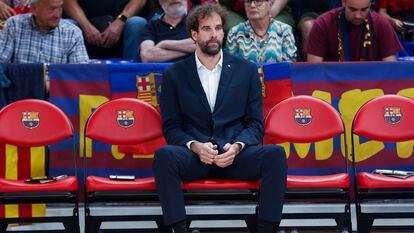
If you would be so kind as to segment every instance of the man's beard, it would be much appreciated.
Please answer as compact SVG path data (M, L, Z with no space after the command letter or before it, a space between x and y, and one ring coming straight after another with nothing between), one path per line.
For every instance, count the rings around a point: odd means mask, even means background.
M165 14L171 17L175 18L179 17L184 16L187 14L187 6L183 4L182 4L178 7L179 6L175 7L176 6L171 7L167 4L162 5L162 7Z
M211 39L211 40L204 42L199 43L200 48L202 52L208 55L213 56L219 53L222 47L222 43L217 39ZM216 44L218 45L217 47L209 46L207 45L212 42L218 43Z

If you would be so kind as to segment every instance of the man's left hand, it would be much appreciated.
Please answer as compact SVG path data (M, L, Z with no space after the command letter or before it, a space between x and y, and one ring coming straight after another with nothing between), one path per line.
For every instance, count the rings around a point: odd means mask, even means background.
M124 25L124 23L123 22L119 20L115 20L110 24L102 34L103 46L103 47L108 48L113 46L117 43L120 38L123 31Z
M214 164L215 164L219 167L224 168L232 164L236 155L241 152L241 145L237 143L231 144L227 143L223 148L225 152L216 156L214 160Z

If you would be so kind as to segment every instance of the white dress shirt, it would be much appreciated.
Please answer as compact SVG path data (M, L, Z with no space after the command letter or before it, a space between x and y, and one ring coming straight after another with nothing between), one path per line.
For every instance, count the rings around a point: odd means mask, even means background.
M222 67L223 57L223 53L221 50L220 55L220 59L219 61L213 69L214 70L210 70L202 64L197 55L197 52L195 55L197 70L198 75L200 79L202 86L207 98L211 110L213 113L214 109L216 100L218 89Z
M202 86L207 98L211 110L213 113L215 105L218 89L222 69L223 57L223 53L221 49L220 54L220 60L212 70L210 70L202 64L195 52L195 57L198 76L199 76ZM191 150L191 143L195 141L193 140L186 143L187 147ZM241 149L243 149L245 145L243 142L235 142L241 145Z

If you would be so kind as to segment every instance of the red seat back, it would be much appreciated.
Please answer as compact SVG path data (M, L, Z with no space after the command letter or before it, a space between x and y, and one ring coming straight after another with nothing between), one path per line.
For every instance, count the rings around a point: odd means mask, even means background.
M0 141L3 143L21 146L31 147L52 144L68 138L72 136L74 131L70 121L63 111L54 105L46 101L35 99L27 99L25 100L17 101L8 105L0 111Z
M130 98L119 98L105 103L96 109L89 118L87 123L85 135L90 138L96 140L109 144L118 145L126 145L141 144L162 137L162 126L160 114L153 106L141 100Z
M406 97L395 95L384 95L368 102L361 107L354 118L353 125L353 133L363 137L379 141L388 142L394 142L405 141L414 139L414 100Z
M265 135L269 136L276 139L281 142L306 143L315 142L330 138L345 132L342 120L339 114L334 107L322 100L309 96L294 96L280 102L271 109L268 114L265 121Z

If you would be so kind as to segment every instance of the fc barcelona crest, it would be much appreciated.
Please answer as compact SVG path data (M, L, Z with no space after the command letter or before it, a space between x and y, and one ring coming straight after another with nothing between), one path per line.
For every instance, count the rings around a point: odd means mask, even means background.
M159 78L156 79L156 76L161 74L155 73L150 73L147 75L137 75L136 78L136 86L138 91L138 95L137 98L146 102L156 107L158 106L158 100L157 98L159 94L159 89L157 92L157 87L159 88L160 87L159 83L156 83L161 79Z
M119 126L126 128L131 127L134 123L135 119L134 116L134 112L130 110L121 110L117 112L117 121Z
M297 108L293 111L295 111L295 115L294 116L296 123L302 126L304 126L310 124L312 120L311 109L309 108Z
M399 123L402 119L402 116L400 107L384 107L384 118L386 122L391 124L395 124Z
M22 123L25 128L32 129L38 127L40 122L39 116L39 112L22 112Z

